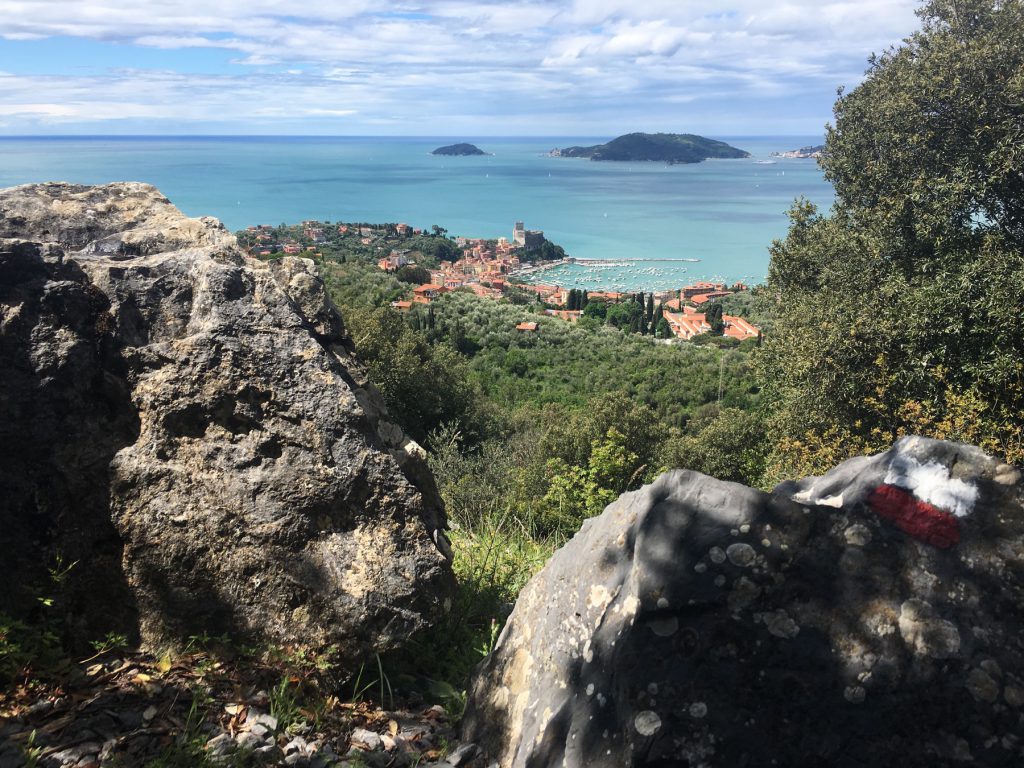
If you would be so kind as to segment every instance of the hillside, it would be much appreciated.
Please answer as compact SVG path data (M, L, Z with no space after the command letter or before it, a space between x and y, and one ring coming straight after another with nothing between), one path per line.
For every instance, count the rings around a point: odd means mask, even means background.
M751 156L747 152L722 142L691 134L665 134L631 133L619 137L605 144L586 147L576 146L552 150L551 156L588 158L597 161L658 161L670 163L698 163L708 159L741 159Z

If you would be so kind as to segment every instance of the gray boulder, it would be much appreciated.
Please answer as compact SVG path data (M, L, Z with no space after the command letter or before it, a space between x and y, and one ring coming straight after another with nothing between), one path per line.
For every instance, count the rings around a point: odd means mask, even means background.
M392 423L365 373L310 261L291 257L268 263L247 257L217 221L186 218L149 184L110 184L99 188L47 183L0 190L0 559L13 588L0 591L0 609L22 612L41 591L63 588L58 604L87 636L111 629L137 631L148 646L179 642L192 635L225 633L279 642L338 644L349 655L390 648L442 612L453 584L443 507L421 449ZM45 571L57 558L71 570L62 585L49 585Z
M671 471L643 489L622 496L561 549L523 591L494 651L479 667L471 686L463 739L478 743L504 766L729 766L1020 765L1024 756L1024 519L1019 472L968 446L908 437L883 454L847 461L825 476L781 485L768 494L687 471Z

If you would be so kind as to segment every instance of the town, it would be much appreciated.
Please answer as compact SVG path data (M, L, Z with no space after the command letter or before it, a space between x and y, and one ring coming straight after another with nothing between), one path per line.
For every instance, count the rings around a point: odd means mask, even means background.
M573 301L574 291L555 284L527 283L515 280L519 276L563 262L562 261L536 266L520 260L516 251L543 242L543 232L524 229L522 222L516 222L511 241L504 237L496 240L456 238L455 242L463 251L455 262L441 262L438 269L429 270L430 282L413 287L411 299L394 301L391 306L400 311L409 311L417 304L428 304L446 292L465 288L484 298L501 299L512 289L534 294L538 302L546 306L545 314L571 322L577 322L583 314L585 304L591 301L614 304L632 299L637 294L625 292L594 291L582 292L582 301ZM720 327L716 328L716 319L699 310L715 300L748 289L742 283L727 288L726 283L698 281L677 291L655 292L652 299L661 305L660 315L673 337L686 340L718 330L723 336L740 340L759 337L761 330L741 317L721 314ZM412 263L405 251L393 251L390 255L378 260L378 268L394 273ZM522 331L538 331L537 323L523 323L516 327Z
M307 220L299 227L250 226L239 239L254 256L269 257L279 254L323 256L324 249L343 242L351 243L346 250L356 247L361 258L375 261L380 270L395 274L419 266L420 283L410 287L408 296L391 302L392 309L409 313L418 305L426 305L452 290L468 291L490 300L528 297L540 305L545 314L574 324L584 316L605 317L609 307L633 300L643 305L645 293L573 290L553 283L525 282L524 277L574 260L547 240L541 230L527 230L522 222L516 221L510 238L448 238L445 229L435 226L430 233L403 223L377 225L361 224L331 224ZM696 281L677 290L649 293L647 317L633 324L632 330L668 339L689 340L708 333L738 340L759 339L762 331L744 318L723 313L715 300L748 290L741 282L728 287L724 282ZM525 333L540 331L536 322L523 322L516 328ZM422 258L431 247L435 252ZM387 256L378 255L387 248Z

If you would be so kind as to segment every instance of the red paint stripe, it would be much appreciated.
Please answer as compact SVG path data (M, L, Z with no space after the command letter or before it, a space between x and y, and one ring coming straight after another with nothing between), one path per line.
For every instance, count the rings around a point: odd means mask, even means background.
M889 484L883 484L875 489L866 502L882 517L890 521L903 531L917 539L942 549L950 548L961 540L958 521L954 516L932 505L917 499L906 490Z

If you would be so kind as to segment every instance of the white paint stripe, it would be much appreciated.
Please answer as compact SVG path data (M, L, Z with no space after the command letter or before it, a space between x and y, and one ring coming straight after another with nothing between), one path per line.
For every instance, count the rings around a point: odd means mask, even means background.
M933 461L922 464L912 457L900 455L892 460L884 482L911 491L918 499L951 512L958 517L966 517L973 509L978 497L977 487L958 479L951 479L948 467Z

